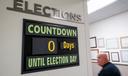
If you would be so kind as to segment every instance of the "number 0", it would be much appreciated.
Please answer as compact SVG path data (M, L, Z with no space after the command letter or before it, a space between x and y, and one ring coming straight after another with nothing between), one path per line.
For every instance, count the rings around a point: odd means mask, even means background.
M53 41L49 41L48 44L48 49L51 53L52 52L55 50L55 42Z

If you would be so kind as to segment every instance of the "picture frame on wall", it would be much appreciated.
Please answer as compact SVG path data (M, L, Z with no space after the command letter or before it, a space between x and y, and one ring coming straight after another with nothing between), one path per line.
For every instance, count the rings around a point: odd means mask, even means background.
M111 52L111 58L112 62L120 62L119 53L120 52Z
M97 48L97 44L96 37L90 37L90 48Z
M97 38L97 47L100 48L104 48L105 47L104 38Z
M99 53L99 49L91 49L91 59L93 60L97 60L97 57Z
M128 63L128 50L120 50L121 61L127 63Z
M123 36L125 37L120 37L120 44L122 49L128 48L128 36Z
M119 39L117 38L112 38L110 39L106 39L106 49L118 49L119 47Z
M100 54L106 54L109 61L110 61L110 55L109 51L100 51Z

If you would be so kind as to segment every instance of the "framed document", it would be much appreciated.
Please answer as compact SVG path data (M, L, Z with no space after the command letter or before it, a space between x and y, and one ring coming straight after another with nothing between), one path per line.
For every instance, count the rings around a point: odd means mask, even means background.
M120 62L119 56L119 52L111 52L111 58L112 62Z
M93 48L97 48L97 46L96 37L91 37L90 40L90 47Z
M109 62L110 60L110 56L109 51L100 51L100 54L106 54L108 58Z
M123 48L128 48L128 36L124 36L126 37L120 37L120 40L121 48L125 49Z
M100 48L104 48L105 47L104 42L104 38L98 38L97 41L97 47Z
M121 56L122 63L123 62L127 62L128 64L128 50L120 50Z
M109 49L118 49L119 47L119 40L117 38L113 38L111 39L107 39L106 42L106 48Z
M97 57L99 53L99 49L91 49L91 59L93 60L97 60Z

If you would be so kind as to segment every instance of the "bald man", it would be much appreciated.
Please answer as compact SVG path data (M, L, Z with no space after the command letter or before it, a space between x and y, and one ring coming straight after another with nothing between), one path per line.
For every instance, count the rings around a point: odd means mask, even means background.
M102 68L103 69L99 72L98 76L121 76L119 69L113 64L109 62L109 61L106 54L99 54L98 57L98 66L99 64Z

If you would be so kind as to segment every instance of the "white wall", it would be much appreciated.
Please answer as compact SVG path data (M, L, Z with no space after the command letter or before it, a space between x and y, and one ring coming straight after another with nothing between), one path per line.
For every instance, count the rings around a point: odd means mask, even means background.
M93 36L101 37L108 38L115 37L128 36L128 31L127 29L128 25L127 27L128 23L128 12L127 12L120 14L112 17L105 20L100 21L90 25L90 37Z
M31 2L49 6L66 11L74 12L75 13L80 14L82 15L82 19L85 24L74 23L65 21L48 18L45 17L28 14L18 12L10 11L6 9L7 5L9 7L13 6L13 0L0 0L0 76L22 76L21 71L21 67L22 47L22 28L23 26L22 21L23 23L23 18L28 19L39 21L43 21L53 23L68 25L74 26L78 27L78 36L79 48L80 66L64 68L52 70L47 71L43 71L34 73L24 74L23 76L91 76L91 64L87 64L90 63L88 57L88 39L89 35L88 32L88 28L86 20L87 13L86 12L86 1L84 0L45 0L27 0Z
M111 17L107 19L94 23L90 25L90 37L95 36L98 38L106 38L104 39L113 38L119 38L123 36L128 36L128 10L127 12L114 16ZM127 76L128 74L128 72L126 72L128 69L128 65L126 66L121 65L117 65L121 71L122 75L123 76ZM93 75L96 76L97 76L98 71L99 73L100 67L98 67L96 63L93 63ZM117 50L121 49L119 48L120 49L115 49Z

